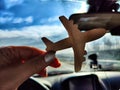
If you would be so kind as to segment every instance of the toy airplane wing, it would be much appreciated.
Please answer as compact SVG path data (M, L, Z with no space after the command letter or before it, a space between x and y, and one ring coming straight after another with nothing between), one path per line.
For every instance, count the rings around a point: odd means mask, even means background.
M62 16L61 15L60 20L66 29L68 33L69 37L54 43L55 42L53 42L48 39L44 37L43 39L42 37L43 42L46 44L47 48L46 50L49 51L56 51L72 47L74 51L74 62L75 72L76 72L80 71L82 63L85 59L84 57L85 53L85 43L91 41L95 40L103 36L106 32L106 30L102 28L90 30L91 31L82 32L79 30L76 24L73 24L73 21L69 21L66 17Z

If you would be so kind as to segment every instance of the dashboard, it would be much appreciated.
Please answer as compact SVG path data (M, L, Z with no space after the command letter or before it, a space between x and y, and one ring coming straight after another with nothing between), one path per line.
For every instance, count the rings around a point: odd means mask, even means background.
M120 90L120 72L110 71L109 73L108 71L104 72L103 71L101 72L83 72L67 74L54 76L47 77L43 78L33 77L30 78L21 85L18 90Z

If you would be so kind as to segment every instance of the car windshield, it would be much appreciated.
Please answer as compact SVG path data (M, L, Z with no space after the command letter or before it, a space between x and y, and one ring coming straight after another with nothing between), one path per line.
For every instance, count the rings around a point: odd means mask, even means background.
M72 13L84 13L88 11L89 6L86 1L87 0L0 0L0 46L12 46L10 45L18 46L22 45L27 46L31 46L36 47L40 49L45 50L46 48L45 44L43 43L41 39L42 37L46 37L55 42L68 37L68 34L59 19L59 17L65 15L68 19ZM87 57L92 54L97 54L98 58L98 62L102 68L102 70L120 70L120 61L119 63L120 57L120 46L119 48L120 42L120 37L118 36L113 36L109 33L108 33L100 39L87 43L85 49L87 51L86 60L83 64L82 71L85 71L90 70L90 64L91 60ZM65 70L66 68L66 71L71 70L69 71L74 71L74 54L72 48L67 49L63 50L57 52L56 55L60 60L62 63L62 67L64 68L60 68L61 70ZM59 70L58 69L54 69L57 70Z

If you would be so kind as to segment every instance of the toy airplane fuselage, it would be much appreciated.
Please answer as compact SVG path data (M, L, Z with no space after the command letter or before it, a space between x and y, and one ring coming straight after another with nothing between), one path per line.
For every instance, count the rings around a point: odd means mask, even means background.
M74 51L74 62L75 66L74 64L75 72L76 72L80 71L82 63L85 59L84 57L85 53L85 43L87 43L87 42L95 40L103 36L106 32L107 31L103 28L99 28L91 30L85 32L81 32L78 28L77 24L73 24L73 21L72 20L68 20L66 17L62 16L59 18L62 23L63 24L65 28L68 33L69 37L64 39L57 42L53 42L44 37L42 39L44 43L45 43L47 47L46 50L49 51L53 51L57 52L56 51L72 47Z

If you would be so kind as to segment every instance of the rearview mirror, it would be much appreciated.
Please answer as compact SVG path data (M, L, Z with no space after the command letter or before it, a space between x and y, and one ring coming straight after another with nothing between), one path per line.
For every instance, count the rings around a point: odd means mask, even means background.
M104 29L109 30L112 35L120 35L120 13L79 13L75 14L72 14L69 18L69 20L73 20L76 25L77 23L79 30L84 31L85 31L97 28L106 28Z

